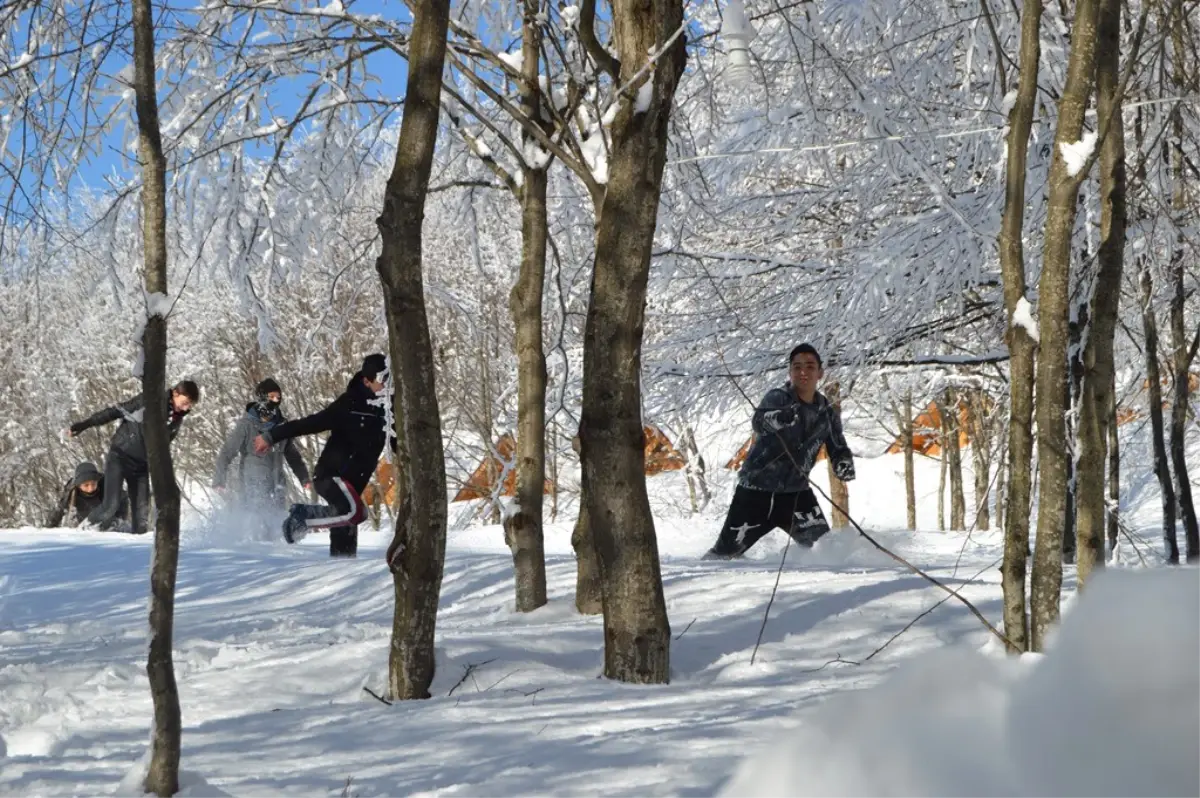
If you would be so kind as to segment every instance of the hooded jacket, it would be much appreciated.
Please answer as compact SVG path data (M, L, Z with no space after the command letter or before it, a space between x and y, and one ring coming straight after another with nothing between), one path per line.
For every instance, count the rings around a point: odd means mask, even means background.
M240 456L239 468L235 477L237 487L243 496L266 497L282 491L284 484L283 466L285 461L301 484L309 483L309 471L297 446L289 439L274 444L266 455L255 455L253 443L255 437L284 423L285 419L277 408L269 418L264 419L255 403L250 403L229 434L216 460L213 482L214 488L226 486L229 468L234 459Z
M58 527L62 526L75 527L103 502L104 490L104 477L92 462L82 462L77 466L74 477L65 485L58 505L47 518L45 527ZM118 517L128 517L128 497L123 486L119 486L121 493ZM97 490L91 494L85 493L78 487L87 481L97 481Z
M385 413L382 401L363 383L359 371L350 381L345 392L324 409L309 416L280 424L261 433L267 442L273 444L299 436L327 432L331 433L314 469L314 479L340 477L361 493L371 478L388 437L385 427Z
M840 415L823 394L817 391L811 404L800 401L790 381L781 386L768 391L755 412L752 423L755 439L739 471L739 484L752 489L784 493L800 492L809 489L808 477L822 445L826 446L827 453L839 478L848 482L855 478L853 456L844 437Z
M120 424L110 443L110 452L120 456L134 466L144 470L148 467L143 425L144 405L144 396L140 394L130 399L100 411L86 419L72 424L69 430L77 434L93 427L99 426L121 419ZM168 416L168 440L173 441L187 413L175 410L171 401L171 391L168 389L165 399Z

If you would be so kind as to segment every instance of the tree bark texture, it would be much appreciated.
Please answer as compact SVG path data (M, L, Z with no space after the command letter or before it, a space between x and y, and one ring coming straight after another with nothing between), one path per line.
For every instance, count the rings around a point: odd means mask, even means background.
M571 538L572 546L576 556L577 572L575 598L575 604L578 612L585 615L594 615L601 614L603 610L600 567L595 549L591 526L588 519L588 489L586 472L581 472L579 511ZM580 438L577 434L572 441L572 447L578 456L582 453Z
M964 483L960 442L961 423L959 413L959 396L955 390L947 390L945 397L945 412L943 416L945 427L947 463L950 480L950 529L955 530L965 530L965 510Z
M513 556L517 612L530 612L547 602L543 523L543 496L545 481L545 403L547 378L543 341L543 300L548 234L547 195L547 170L526 165L521 193L522 221L522 257L519 275L510 297L510 307L515 326L518 363L518 427L516 445L517 464L516 487L518 508L504 521L505 537ZM542 36L538 20L541 9L540 0L525 0L523 26L523 82L521 88L521 108L530 119L541 119L538 77ZM529 134L523 133L527 146L531 146Z
M991 466L993 457L991 446L992 437L987 394L980 390L972 390L968 397L968 431L974 466L975 518L973 527L984 532L990 528Z
M1158 360L1158 334L1153 302L1153 283L1148 263L1143 265L1140 276L1143 330L1145 342L1148 407L1151 422L1154 472L1159 484L1162 506L1164 549L1169 564L1179 564L1179 552L1176 525L1176 500L1165 439L1161 378Z
M849 522L846 514L842 510L849 511L849 497L848 486L837 477L832 459L827 457L828 476L830 487L830 496L832 503L830 523L831 528L838 529L847 527ZM840 384L832 381L826 388L825 393L828 400L840 413L841 405Z
M1004 632L1015 652L1028 650L1028 620L1025 592L1033 457L1032 418L1036 342L1026 328L1013 320L1020 303L1026 301L1026 276L1023 252L1023 240L1028 146L1037 97L1040 54L1040 24L1043 7L1041 0L1026 0L1022 7L1018 86L1016 100L1010 112L1007 150L1005 199L999 245L1005 304L1008 319L1007 340L1010 356L1010 389L1006 499L1004 515L1005 546L1002 567L1002 585L1004 600Z
M173 617L179 546L180 499L171 457L166 397L167 319L159 314L148 315L143 335L144 362L142 383L145 402L143 424L149 470L155 505L155 537L151 571L150 636L147 670L154 708L150 761L144 783L145 792L168 797L178 792L181 751L181 711L173 664ZM139 133L138 152L143 178L142 200L145 289L148 295L167 295L166 170L158 113L153 12L149 0L133 0L134 74L135 103Z
M1107 462L1114 373L1114 343L1123 268L1126 231L1126 176L1122 105L1118 96L1120 80L1120 0L1100 0L1096 80L1099 127L1108 131L1100 151L1100 181L1101 223L1097 270L1093 289L1088 332L1082 354L1084 372L1080 400L1078 432L1079 453L1075 485L1077 585L1084 590L1093 570L1104 566L1105 548Z
M1063 145L1073 145L1081 139L1085 113L1095 77L1095 57L1099 0L1078 0L1071 32L1067 76L1060 101L1049 178L1049 198L1044 236L1042 273L1039 282L1038 330L1040 347L1036 380L1037 399L1036 410L1039 474L1038 521L1030 595L1032 650L1043 651L1048 632L1059 619L1063 565L1062 560L1064 525L1066 521L1070 454L1068 450L1064 409L1068 396L1069 293L1071 250L1077 212L1077 197L1085 173L1070 174L1062 151Z
M615 0L613 26L620 65L620 85L628 87L612 126L613 143L610 178L597 231L595 264L585 330L581 438L589 523L600 568L605 632L605 676L633 683L668 683L670 630L664 602L656 537L645 484L640 377L645 301L673 97L686 60L681 0ZM651 81L649 101L636 104L635 98L646 99L641 82ZM652 66L646 70L648 54L662 52Z
M905 393L901 430L905 472L906 506L906 514L907 526L909 530L916 530L917 524L915 481L914 428L912 395L911 390Z
M1107 529L1108 549L1110 553L1115 552L1118 541L1120 518L1120 448L1115 383L1115 368L1114 378L1109 391L1110 404L1108 410L1108 502Z
M424 301L421 234L425 201L437 134L449 8L449 0L414 0L410 5L414 19L410 41L406 100L395 162L385 190L383 209L377 221L383 247L377 265L383 287L399 410L399 472L404 482L403 499L390 552L396 600L389 662L389 694L396 699L428 698L435 670L434 639L446 541L447 512L444 456L430 333Z
M1195 270L1194 256L1180 231L1171 259L1170 269L1173 291L1170 309L1170 324L1172 335L1173 398L1171 419L1170 448L1179 513L1185 534L1185 556L1188 563L1200 562L1200 530L1192 494L1185 449L1185 437L1188 408L1188 370L1197 352L1195 344L1189 341L1185 327L1185 260L1193 260L1191 268ZM1175 142L1172 148L1172 170L1175 180L1174 209L1180 216L1178 222L1184 225L1189 205L1187 187L1190 178L1184 164L1185 127L1181 108L1177 104L1172 110L1172 129ZM1176 91L1185 94L1196 90L1198 81L1194 79L1189 87L1186 71L1189 52L1185 44L1185 12L1185 2L1172 2L1173 17L1171 34L1173 49L1173 81ZM1196 340L1200 343L1200 330ZM1192 63L1195 67L1194 49Z

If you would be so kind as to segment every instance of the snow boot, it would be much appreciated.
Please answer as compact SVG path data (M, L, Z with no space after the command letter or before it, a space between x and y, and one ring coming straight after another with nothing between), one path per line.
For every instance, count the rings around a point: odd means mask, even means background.
M287 517L285 519L282 527L284 539L290 544L298 543L309 532L304 518L303 505L292 505Z

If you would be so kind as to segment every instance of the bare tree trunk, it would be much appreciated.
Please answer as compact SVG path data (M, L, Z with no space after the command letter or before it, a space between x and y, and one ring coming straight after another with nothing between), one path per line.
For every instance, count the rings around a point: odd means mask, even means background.
M181 751L181 712L173 665L173 616L178 559L180 499L171 457L166 396L167 321L160 308L147 308L147 320L143 335L144 364L142 378L144 405L143 427L155 509L155 540L151 571L150 638L147 668L154 708L154 722L151 739L151 757L144 783L144 791L167 797L178 792ZM138 153L143 176L142 204L145 289L149 296L167 296L166 169L158 113L153 12L149 0L133 0L133 14L135 102L139 134Z
M849 494L847 485L838 478L835 472L832 458L827 458L827 465L832 503L830 525L836 529L848 527L848 519L842 508L849 512ZM830 403L840 412L841 407L840 384L836 382L832 382L826 387L825 394Z
M1094 569L1103 567L1105 559L1105 481L1113 400L1114 363L1113 344L1117 319L1123 267L1126 223L1126 176L1122 105L1118 96L1120 80L1120 0L1101 0L1098 24L1097 87L1098 125L1108 131L1100 151L1101 226L1097 273L1094 284L1087 339L1082 355L1084 374L1080 404L1078 441L1079 453L1075 490L1078 588L1083 590Z
M424 301L421 228L437 133L449 10L449 0L413 0L406 101L393 171L386 186L383 209L377 221L383 247L377 264L385 296L393 368L397 383L398 462L404 500L389 553L395 590L395 607L389 665L389 694L396 699L428 698L435 670L434 639L446 541L447 513L444 454L430 334Z
M1078 319L1068 322L1068 359L1069 365L1068 388L1064 398L1063 414L1064 418L1065 439L1067 443L1066 474L1067 487L1065 505L1066 512L1062 535L1063 553L1063 564L1073 564L1076 560L1076 524L1075 511L1076 496L1077 416L1082 389L1084 368L1082 358L1083 332L1088 324L1088 310L1085 302L1078 308ZM1086 264L1090 261L1085 252L1080 255L1081 263ZM1080 280L1088 279L1085 275L1080 275Z
M557 424L551 424L550 440L551 444L548 450L547 464L548 476L550 483L550 522L556 521L558 512L559 476L559 462L558 445Z
M1189 342L1185 326L1185 306L1184 267L1186 243L1181 231L1171 258L1170 271L1174 290L1170 307L1170 325L1172 334L1173 398L1171 420L1170 447L1180 519L1184 527L1186 546L1186 562L1192 563L1200 562L1200 533L1186 460L1185 435L1188 407L1188 371L1200 343L1200 328L1194 341ZM1181 217L1186 214L1189 203L1186 191L1187 180L1184 163L1185 131L1181 108L1176 104L1172 111L1172 128L1175 141L1171 149L1173 160L1172 169L1175 179L1174 209ZM1197 85L1188 86L1186 70L1188 52L1184 42L1184 4L1178 0L1172 4L1173 81L1178 92L1196 91Z
M1163 404L1158 357L1158 340L1157 323L1154 312L1152 279L1148 262L1143 264L1140 279L1142 294L1142 315L1146 352L1146 370L1148 389L1148 401L1153 441L1154 472L1159 483L1163 513L1163 530L1165 553L1169 564L1179 564L1179 557L1176 524L1176 499L1170 471L1168 454L1165 443L1165 434L1162 408Z
M990 482L992 457L991 442L992 438L990 424L986 423L988 419L987 395L981 390L972 390L968 397L968 429L974 465L975 509L974 529L986 531L990 528Z
M698 513L706 508L711 499L711 495L707 483L705 462L697 447L693 428L689 425L684 428L680 450L686 462L686 474L689 490L689 494L693 513Z
M587 474L584 470L581 474L581 490L577 520L571 538L571 543L576 555L577 571L575 602L578 612L585 615L599 615L603 610L600 567L595 548L591 526L589 522L587 497L588 493ZM581 454L580 436L576 435L571 442L576 454Z
M906 391L903 408L904 416L901 427L902 441L905 469L906 509L907 528L916 531L917 525L915 479L915 470L912 391Z
M1118 541L1120 518L1120 451L1114 368L1113 381L1110 385L1108 416L1108 498L1107 533L1109 553L1115 552Z
M964 484L960 443L961 424L958 410L959 406L959 398L956 391L948 390L945 395L946 411L944 418L946 429L946 452L948 456L948 466L950 481L950 528L954 530L965 530L965 509Z
M526 165L521 193L522 217L522 259L519 277L510 297L510 305L515 325L518 362L517 508L505 522L505 537L513 555L516 590L516 608L518 612L528 612L546 604L547 597L543 526L543 495L545 479L545 404L547 377L543 341L543 297L548 235L547 198L547 171ZM542 36L538 19L541 9L540 0L525 0L523 27L523 80L521 88L522 109L530 119L541 119L538 77ZM528 147L529 135L522 133Z
M1017 97L1010 112L1007 148L1005 200L999 244L1005 303L1008 320L1007 341L1010 354L1010 394L1006 502L1004 516L1005 544L1002 572L1005 635L1014 651L1028 650L1028 620L1025 591L1032 473L1032 410L1036 341L1016 315L1028 302L1023 247L1028 145L1037 96L1040 53L1040 24L1043 8L1042 0L1026 0L1021 11L1020 65Z
M938 493L938 528L941 532L946 530L946 495L948 464L947 438L944 413L942 413L942 424L938 434L940 443L939 463L940 461Z
M1005 511L1007 504L1008 473L1007 442L1007 429L1001 429L1003 436L998 442L999 448L995 457L996 479L994 492L995 522L997 529L1002 530L1006 529L1006 518Z
M640 386L641 350L647 282L664 166L669 114L686 58L682 29L683 17L681 0L615 0L613 9L614 31L620 65L618 84L630 86L613 123L610 177L597 232L595 264L585 331L581 436L588 518L600 567L605 629L605 676L636 683L668 683L670 631L665 605L654 525L646 492ZM662 51L653 68L643 72L648 54Z
M1048 631L1059 620L1062 576L1063 527L1066 520L1069 458L1063 408L1067 400L1068 370L1070 254L1077 211L1077 196L1085 173L1070 174L1061 148L1075 144L1081 139L1084 117L1094 81L1097 20L1100 0L1078 0L1070 37L1070 53L1066 80L1061 98L1049 178L1049 199L1044 237L1043 263L1039 286L1038 322L1040 351L1037 367L1037 400L1036 409L1039 473L1038 520L1031 588L1031 650L1042 651Z

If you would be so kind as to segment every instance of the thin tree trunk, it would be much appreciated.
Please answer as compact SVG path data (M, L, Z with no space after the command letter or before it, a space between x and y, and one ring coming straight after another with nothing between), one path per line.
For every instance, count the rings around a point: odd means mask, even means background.
M1110 556L1117 549L1120 520L1120 449L1115 384L1115 368L1111 385L1110 383L1108 417L1108 486L1107 527L1108 549Z
M948 390L945 397L946 409L944 420L946 427L946 452L948 456L948 466L950 481L950 528L954 530L965 530L965 510L964 483L960 443L961 424L958 410L959 398L956 391Z
M971 390L968 400L968 428L974 464L975 519L973 527L984 532L990 528L990 476L992 459L990 425L986 423L988 417L987 406L987 395L981 390Z
M1095 568L1102 568L1105 561L1105 483L1113 399L1112 392L1115 372L1113 346L1119 303L1124 256L1126 221L1126 175L1122 106L1118 95L1120 79L1120 0L1101 0L1098 25L1097 84L1098 125L1109 130L1100 151L1101 226L1097 273L1094 284L1087 339L1081 358L1085 370L1080 401L1078 441L1079 453L1075 491L1077 551L1077 585L1083 590Z
M1006 517L1005 512L1007 505L1008 472L1007 443L1007 430L1001 429L1003 436L998 442L999 448L995 458L996 478L994 493L994 503L995 525L997 529L1002 530L1006 529Z
M517 508L505 521L505 536L512 553L514 563L517 612L528 612L546 604L547 597L543 526L543 497L545 478L545 407L547 376L543 342L543 300L548 234L547 197L547 170L525 166L522 193L522 259L519 277L510 294L510 306L516 329L518 364ZM538 75L541 47L540 0L525 0L523 27L523 80L521 88L522 109L530 119L541 119ZM528 147L528 134L523 134Z
M588 504L586 499L588 491L586 470L581 475L581 489L577 520L571 536L571 543L576 555L577 569L575 600L577 611L585 615L599 615L603 610L600 567L595 549L591 526L588 517ZM576 435L572 441L572 447L578 456L581 452L580 437Z
M555 522L558 514L559 476L559 462L558 445L557 424L552 424L549 439L551 444L547 452L547 462L548 476L550 483L550 521Z
M1142 315L1146 352L1146 370L1148 390L1148 407L1151 419L1154 472L1159 484L1162 503L1164 544L1167 561L1171 564L1179 564L1179 552L1176 527L1176 499L1170 471L1168 452L1165 443L1162 390L1158 359L1158 340L1157 323L1154 312L1152 279L1148 263L1143 263L1140 280L1142 292Z
M1049 178L1049 198L1044 236L1043 263L1039 284L1038 324L1040 352L1037 365L1037 400L1036 409L1039 475L1038 520L1031 588L1031 650L1043 651L1047 634L1060 617L1062 573L1063 528L1066 520L1069 460L1064 413L1068 387L1069 295L1071 248L1077 212L1077 196L1085 173L1069 174L1062 147L1074 145L1081 140L1084 117L1094 81L1097 20L1100 0L1078 0L1070 37L1070 54L1065 85L1061 96Z
M434 639L446 541L447 513L444 454L429 327L424 300L421 228L437 133L449 11L449 0L413 0L406 100L394 168L385 189L383 209L377 221L383 246L376 266L383 286L396 391L400 478L403 482L403 502L389 554L395 590L395 606L389 664L389 694L396 699L428 698L435 670Z
M906 500L906 517L908 530L916 530L917 524L915 481L914 430L912 393L910 389L905 395L904 406L904 416L902 426L902 442L904 455Z
M1189 342L1185 326L1185 308L1186 296L1184 284L1186 245L1184 234L1179 232L1169 268L1174 289L1170 309L1170 325L1172 334L1173 398L1171 420L1170 447L1180 519L1184 527L1186 546L1186 562L1192 563L1200 562L1200 533L1186 460L1185 436L1188 407L1188 371L1196 352L1195 344ZM1172 124L1174 144L1171 148L1175 186L1173 206L1182 224L1189 204L1186 189L1186 177L1184 161L1185 130L1181 108L1176 104L1172 111ZM1171 35L1173 48L1173 81L1178 92L1185 93L1197 87L1188 85L1186 70L1188 53L1184 41L1184 4L1177 0L1172 5L1174 16ZM1200 331L1195 341L1200 342Z
M1033 391L1036 341L1017 317L1019 310L1028 303L1023 244L1028 144L1035 110L1040 54L1040 24L1043 8L1042 0L1026 0L1021 12L1020 65L1017 96L1010 113L1006 168L1005 200L999 244L1005 303L1008 322L1006 339L1010 355L1010 406L1009 417L1006 502L1004 516L1005 545L1002 569L1002 586L1004 601L1004 632L1014 652L1028 650L1028 620L1025 592L1033 457L1032 434Z
M1078 433L1077 416L1082 389L1084 367L1082 357L1083 332L1088 326L1087 303L1078 307L1078 319L1068 323L1068 357L1069 367L1068 388L1064 397L1063 416L1068 455L1066 459L1067 476L1066 481L1067 486L1065 506L1066 511L1062 537L1064 564L1073 564L1076 559L1076 520L1075 516L1076 490L1076 461L1077 449L1075 445ZM1081 261L1086 264L1088 260L1086 253L1081 253ZM1084 276L1079 279L1088 279Z
M941 413L942 423L939 433L940 450L939 457L938 512L938 531L946 531L946 495L948 464L947 438L944 413Z
M687 55L681 33L683 18L681 0L616 0L613 9L614 31L620 65L620 84L630 86L613 123L610 177L597 232L595 263L585 330L581 438L588 516L601 574L605 635L605 676L636 683L668 683L670 631L665 605L655 532L646 491L641 406L641 349L647 284L664 166L669 114ZM661 53L652 68L642 73L649 53Z
M849 512L849 494L847 485L837 477L832 459L827 457L827 465L832 503L830 525L835 529L848 527L848 519L842 508ZM830 403L840 412L841 406L840 385L836 382L832 382L826 387L825 394Z
M689 424L685 427L681 442L681 450L686 463L686 476L691 504L693 513L698 513L706 508L711 499L711 495L707 483L705 462L697 446L693 429Z
M155 506L155 540L151 571L150 638L147 668L154 708L150 761L143 787L147 793L171 797L179 790L179 766L181 754L181 711L173 664L173 618L179 547L179 524L180 500L171 457L166 397L167 320L160 307L148 308L143 338L144 362L142 378L146 451ZM133 0L133 13L135 102L139 135L138 153L143 176L142 204L145 289L150 298L167 295L166 170L158 113L153 12L149 0Z

